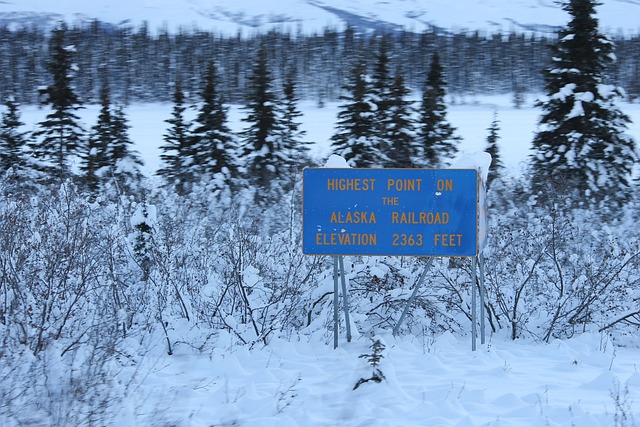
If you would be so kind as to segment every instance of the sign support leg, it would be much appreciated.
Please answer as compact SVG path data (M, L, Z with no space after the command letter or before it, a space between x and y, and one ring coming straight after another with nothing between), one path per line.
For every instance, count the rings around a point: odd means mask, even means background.
M477 265L477 257L473 256L472 269L473 272L472 277L472 284L471 288L472 296L471 310L472 310L471 316L472 328L472 351L476 351L476 344L477 324L476 326L477 318L477 298L476 294L477 284L477 271L476 273Z
M333 300L334 310L334 326L333 330L334 338L334 349L338 347L339 320L339 301L338 270L338 258L334 256L333 258L334 270L333 274L334 282L334 296Z
M431 266L433 262L434 257L429 257L421 275L413 290L412 294L405 305L404 309L396 325L393 330L393 336L397 335L401 325L412 303L415 299L418 291L425 279L427 273Z
M343 256L338 256L339 263L341 280L343 301L343 309L345 317L346 328L347 336L347 342L351 342L351 329L349 311L349 303L346 284L345 272L344 267Z
M479 282L480 308L480 317L481 339L481 344L485 344L485 316L485 297L484 274L484 257L481 251L478 257L479 261L479 275L480 273Z

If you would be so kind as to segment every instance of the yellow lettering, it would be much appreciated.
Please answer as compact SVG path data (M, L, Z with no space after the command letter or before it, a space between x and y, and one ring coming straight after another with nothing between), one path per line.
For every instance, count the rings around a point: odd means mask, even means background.
M426 212L422 211L418 212L403 212L391 211L391 222L397 224L430 224L428 225L437 224L448 224L450 217L447 212Z
M387 188L390 192L391 189L398 191L421 191L421 183L422 179L395 179L389 178L387 182Z
M329 234L327 238L327 233L316 233L316 245L321 246L331 245L335 245L336 243L336 234L334 233Z
M455 247L461 246L462 234L434 234L434 246L438 246Z
M441 192L442 191L452 191L453 189L453 183L451 179L443 180L445 179L439 179L437 182L437 190Z
M378 223L374 212L359 211L355 212L348 212L344 214L340 212L335 212L335 211L331 213L330 219L330 223L347 224L374 223Z
M334 246L338 245L345 246L373 246L377 245L377 234L375 233L316 233L316 245L321 246Z
M327 190L344 191L373 191L375 188L375 178L350 178L352 179L344 178L328 178L327 181Z
M383 205L398 205L398 197L382 197Z

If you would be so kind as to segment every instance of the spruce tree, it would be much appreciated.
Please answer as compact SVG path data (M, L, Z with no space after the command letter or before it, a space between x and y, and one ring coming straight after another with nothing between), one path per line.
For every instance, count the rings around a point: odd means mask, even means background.
M282 157L284 164L288 165L290 172L294 172L308 162L308 153L311 142L303 140L306 132L301 129L300 119L302 115L298 108L298 99L296 91L295 75L291 70L287 75L283 83L283 94L282 105L279 112L280 132L280 138L282 146Z
M129 135L129 131L130 127L122 105L115 105L112 112L111 124L113 139L107 151L111 169L111 174L117 185L120 193L135 194L140 193L143 176L141 169L144 165L144 163L138 152L132 149L134 144Z
M134 213L130 221L135 231L131 234L133 246L133 256L141 271L142 275L141 280L146 283L149 280L152 266L153 266L153 236L154 232L153 223L155 220L156 209L154 205L149 205L145 194L143 193L140 202L136 204Z
M75 112L82 108L80 101L72 85L74 73L73 55L76 47L66 44L65 36L67 30L66 25L63 23L53 30L50 42L50 51L51 59L47 64L47 68L51 75L53 82L40 92L45 96L44 104L49 104L53 110L39 125L39 129L33 135L41 140L33 145L33 151L40 163L38 167L43 171L49 173L54 179L64 179L71 175L70 165L72 157L78 154L84 141L84 131Z
M371 91L366 62L363 58L358 58L354 64L348 77L348 81L343 85L344 94L338 98L342 103L337 116L336 131L332 137L332 147L334 153L343 157L351 166L364 168L381 167L386 163L386 159L380 150L379 143L376 133L375 113L372 107L375 105L371 97Z
M273 79L268 67L266 44L261 44L249 81L247 104L245 108L247 114L242 120L250 125L241 134L243 141L244 155L247 160L247 178L259 189L257 198L265 198L264 190L269 188L272 182L280 177L283 167L277 155L281 150L277 136L280 131L277 114L277 100L272 88Z
M630 102L634 102L640 99L640 61L636 61L635 67L631 73L631 76L629 85L627 88L627 92L628 98Z
M489 169L486 186L488 190L491 183L494 179L501 177L504 167L503 163L501 159L499 147L497 143L499 139L499 123L497 114L494 110L493 118L490 126L488 129L489 133L487 137L487 145L486 152L490 154L492 159Z
M101 107L96 124L92 127L90 136L86 139L88 141L85 152L81 155L82 159L81 170L83 174L83 181L88 190L94 193L100 188L101 178L100 174L104 174L104 170L109 164L107 149L113 140L112 129L111 106L109 87L105 77L103 80L100 92Z
M374 115L375 130L371 136L372 143L378 147L385 159L384 166L389 167L411 167L416 153L414 145L415 136L413 133L414 121L412 117L412 102L406 99L411 93L405 85L405 80L401 67L397 66L395 77L390 70L390 36L385 35L380 38L378 51L374 60L371 89L373 102L375 106Z
M164 152L159 156L164 165L155 173L164 178L167 184L174 187L179 194L184 194L189 191L194 179L192 172L192 168L195 161L195 153L193 147L193 139L190 130L190 124L185 118L185 99L180 78L176 78L173 100L172 117L164 121L170 125L163 137L165 144L159 148Z
M386 155L388 159L386 166L394 168L408 168L414 165L413 161L416 156L417 149L415 138L412 101L408 100L410 92L405 83L404 75L401 68L398 68L388 94L387 113L382 122L381 138L385 141L388 148Z
M107 181L114 181L120 192L130 193L135 191L139 186L142 176L140 169L143 163L138 154L131 149L133 143L130 139L128 133L129 126L125 115L122 106L113 106L111 102L109 83L104 76L100 92L101 108L97 119L97 123L93 126L86 150L82 157L83 181L88 190L94 193L104 188Z
M193 131L194 145L194 152L196 157L194 173L207 174L213 179L213 191L231 188L231 183L237 172L237 144L234 135L228 126L228 109L224 104L219 88L218 78L215 63L210 63L207 68L205 78L205 85L201 92L202 102L195 120L195 127Z
M460 140L455 134L455 129L446 119L445 89L446 83L443 76L443 68L440 62L438 53L434 52L423 92L422 101L419 113L418 128L418 139L420 146L420 151L416 163L420 166L435 168L444 166L445 160L453 157L458 151L457 146Z
M617 104L623 93L621 89L607 83L606 69L615 59L613 52L614 46L610 38L599 32L595 9L599 3L593 0L568 0L561 7L573 17L559 33L558 41L553 45L552 65L543 72L546 83L546 97L536 103L542 110L537 133L533 139L532 171L531 182L533 191L541 201L551 198L551 194L564 195L575 192L589 204L609 200L616 205L623 205L630 198L629 183L632 169L636 158L633 139L625 133L630 119L622 113Z
M9 168L13 168L14 172L20 172L25 166L25 152L28 144L27 133L19 129L25 124L21 121L19 111L19 105L12 96L8 96L5 101L6 110L4 111L0 120L0 173L6 172Z
M390 60L389 53L389 36L381 36L379 43L379 49L375 56L373 66L371 80L371 97L375 107L374 111L377 136L379 136L382 151L387 152L389 148L388 142L385 138L385 134L387 130L386 126L390 120L390 95L393 79L389 67Z

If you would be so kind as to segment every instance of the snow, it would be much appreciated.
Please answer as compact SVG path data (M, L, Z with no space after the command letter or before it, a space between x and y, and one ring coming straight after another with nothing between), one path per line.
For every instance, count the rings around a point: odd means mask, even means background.
M145 207L139 206L136 210L130 219L131 226L135 228L135 227L148 222L155 223L157 220L157 208L153 205L148 205Z
M348 168L350 167L344 157L338 155L332 154L331 154L327 160L324 167L327 168Z
M138 27L145 21L151 33L165 28L170 31L196 28L228 34L240 33L248 35L273 29L308 32L321 32L325 27L343 28L348 23L366 28L383 27L396 29L402 27L415 32L422 32L433 27L450 31L479 30L489 32L515 31L529 33L549 33L564 25L568 14L552 0L465 0L464 5L448 0L393 0L372 2L368 0L282 0L275 2L248 0L217 0L213 2L205 0L61 0L54 2L45 0L0 1L0 21L13 27L46 22L52 27L60 18L70 22L89 22L96 18L113 25ZM640 29L637 19L639 7L637 0L603 0L597 9L600 25L605 31L637 34Z
M465 155L458 158L450 165L449 169L476 169L483 182L486 182L492 159L490 154L485 152L478 152Z
M212 351L198 354L187 344L176 343L173 355L168 357L160 340L153 342L145 354L131 356L131 366L122 366L114 379L117 392L135 373L135 383L126 385L126 394L109 426L165 426L191 427L217 425L270 426L581 426L633 425L640 421L640 379L637 348L614 347L606 334L586 333L569 340L557 340L546 344L525 339L513 341L501 333L489 336L488 341L471 352L470 335L380 335L386 347L379 368L386 378L378 383L371 381L354 388L359 379L370 377L373 369L361 355L371 353L371 338L356 334L351 343L341 334L337 350L328 342L329 330L319 332L316 324L289 338L273 337L266 347L260 343L253 346L231 345L232 337L219 336ZM457 101L449 105L448 118L463 139L457 166L480 168L484 175L488 159L483 151L495 111L500 121L499 142L502 159L511 174L520 175L527 160L539 110L532 108L533 95L521 109L513 108L510 96L479 96ZM125 110L131 126L130 137L144 160L149 176L159 167L159 147L171 113L170 104L134 104ZM337 103L328 103L324 109L307 100L300 105L308 139L316 142L311 152L328 167L348 167L342 158L331 155L330 140L338 109ZM628 133L640 141L640 104L623 104L623 111L633 119ZM21 106L21 114L28 130L48 112L36 106ZM88 127L95 122L100 107L92 104L80 112ZM243 128L241 107L231 107L230 126L237 130ZM249 266L243 272L244 280L251 285L260 282L257 269ZM143 221L141 209L131 219L132 226ZM156 218L155 206L147 206L150 221ZM15 426L14 419L0 420L0 425ZM189 325L174 325L185 329L177 335L187 336ZM327 291L320 283L315 292ZM229 316L229 326L238 322Z
M553 95L553 99L565 100L567 97L572 96L577 85L574 83L569 83L562 87L557 93Z
M253 350L221 347L208 357L178 354L171 357L147 358L139 369L148 372L144 382L137 387L136 398L126 401L116 425L152 425L195 426L224 425L303 426L608 426L625 409L627 417L640 418L640 376L636 369L637 349L614 348L605 344L599 335L585 335L570 341L554 341L545 345L509 340L504 337L494 337L475 352L470 351L468 342L446 333L437 337L394 337L388 334L379 337L386 347L379 368L385 378L381 383L368 382L353 390L359 379L371 377L372 368L360 355L371 353L371 338L360 337L348 344L342 337L339 348L335 349L314 338L299 340L274 340L266 347ZM135 407L143 398L147 413ZM617 395L624 406L617 408L614 400Z
M582 102L580 100L576 99L576 101L575 101L572 109L566 117L567 120L572 118L579 117L584 115L584 110Z
M597 87L598 92L601 97L605 99L608 99L614 95L617 88L616 86L607 84L599 84Z

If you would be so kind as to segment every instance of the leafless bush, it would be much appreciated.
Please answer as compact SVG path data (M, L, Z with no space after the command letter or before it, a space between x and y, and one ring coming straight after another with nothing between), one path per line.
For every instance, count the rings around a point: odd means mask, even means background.
M535 208L528 214L520 213L512 219L506 215L500 216L492 228L490 246L487 250L486 279L490 322L500 328L509 325L512 338L516 338L524 332L548 341L551 337L571 337L574 333L585 331L603 323L605 318L612 313L628 311L633 300L633 289L638 289L640 279L633 266L639 255L636 236L621 237L617 227L608 227L599 217L581 209L567 210L551 208Z
M2 227L2 246L0 250L0 302L0 339L4 345L0 355L3 361L0 373L4 378L0 391L5 403L0 413L11 424L41 423L45 420L53 425L104 425L111 413L108 408L117 402L116 391L110 384L116 368L120 342L125 334L124 297L126 290L118 271L123 271L122 258L117 255L118 246L113 243L122 237L117 219L110 216L114 213L97 202L90 202L75 192L73 186L66 184L52 190L33 195L25 201L5 195L0 202L0 215Z
M300 231L290 233L289 229L269 235L264 234L254 221L244 222L237 217L219 235L220 263L217 273L219 284L215 292L215 306L213 312L218 320L227 328L233 331L241 342L253 343L258 342L266 343L269 335L275 332L282 334L289 334L304 325L304 299L313 285L322 261L317 258L305 257L300 250Z

